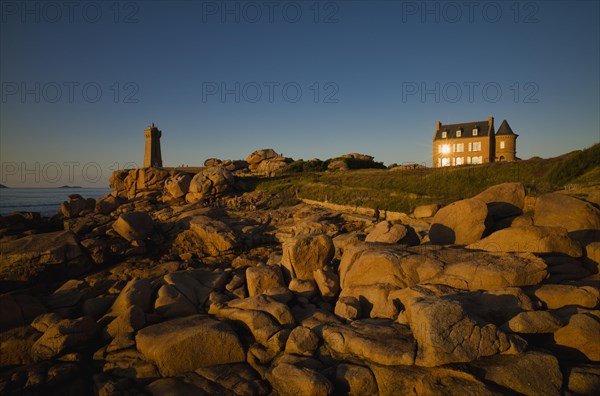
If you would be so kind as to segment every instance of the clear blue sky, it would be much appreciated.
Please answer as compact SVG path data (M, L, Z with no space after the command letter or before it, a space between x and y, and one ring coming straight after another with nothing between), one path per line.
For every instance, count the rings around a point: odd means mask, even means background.
M153 121L163 132L162 147L164 166L199 165L209 157L241 159L256 149L270 147L294 159L328 158L351 152L369 153L387 164L408 162L431 163L431 142L437 118L443 123L482 120L493 114L497 128L505 118L518 135L518 157L553 156L600 142L600 10L598 1L476 2L428 2L425 10L421 1L367 1L320 2L162 1L119 2L84 2L72 8L59 1L48 7L41 2L3 2L1 6L1 141L2 183L17 186L69 184L68 171L74 168L76 184L105 185L112 168L131 162L143 163L144 128ZM32 176L36 172L42 175L38 184ZM86 163L87 180L80 175ZM24 174L23 163L33 172ZM93 184L99 169L102 176Z

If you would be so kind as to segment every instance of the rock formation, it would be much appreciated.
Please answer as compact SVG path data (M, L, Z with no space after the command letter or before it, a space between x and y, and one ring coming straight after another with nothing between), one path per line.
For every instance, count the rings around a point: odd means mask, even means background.
M245 159L248 164L248 169L253 173L265 175L269 176L274 174L278 170L284 168L287 164L292 162L292 158L287 158L277 153L272 149L264 149L260 150L256 150Z
M600 298L599 211L594 205L556 193L540 196L529 214L523 186L515 182L495 186L474 197L445 205L423 205L401 221L383 221L373 224L326 209L303 205L272 207L264 194L240 191L234 172L274 173L288 160L271 150L257 150L244 163L212 159L196 174L158 168L116 171L111 178L112 194L95 201L72 195L53 220L24 212L0 218L0 394L101 394L364 395L501 394L554 395L597 394L600 389Z

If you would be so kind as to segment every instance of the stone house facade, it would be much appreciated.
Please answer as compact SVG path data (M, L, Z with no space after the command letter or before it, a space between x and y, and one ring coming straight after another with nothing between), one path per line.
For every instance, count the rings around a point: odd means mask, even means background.
M480 121L444 125L438 120L436 124L436 129L433 140L433 167L439 167L482 164L499 161L516 161L516 140L518 136L512 130L505 119L496 133L494 126L494 119L491 115L487 121Z

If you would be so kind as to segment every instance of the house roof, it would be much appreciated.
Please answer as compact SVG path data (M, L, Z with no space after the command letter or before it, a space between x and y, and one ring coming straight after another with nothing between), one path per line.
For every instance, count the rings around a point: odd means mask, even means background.
M447 132L447 139L457 138L456 135L457 130L462 130L461 138L468 138L473 137L472 133L473 129L478 128L478 132L477 137L484 136L488 136L488 119L483 121L469 122L465 123L455 124L442 124L439 131L437 131L435 135L434 140L442 140L442 132Z
M509 125L506 120L503 120L503 121L501 125L496 133L496 135L512 135L519 136L514 133Z

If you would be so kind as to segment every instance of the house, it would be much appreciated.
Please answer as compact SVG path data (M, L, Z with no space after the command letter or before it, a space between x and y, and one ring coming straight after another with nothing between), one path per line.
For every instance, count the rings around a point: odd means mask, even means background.
M516 161L516 140L518 136L512 130L505 119L496 133L494 129L494 119L491 115L487 121L479 121L444 125L438 120L436 124L436 129L433 140L433 167L440 167L473 164L481 164L499 161Z

